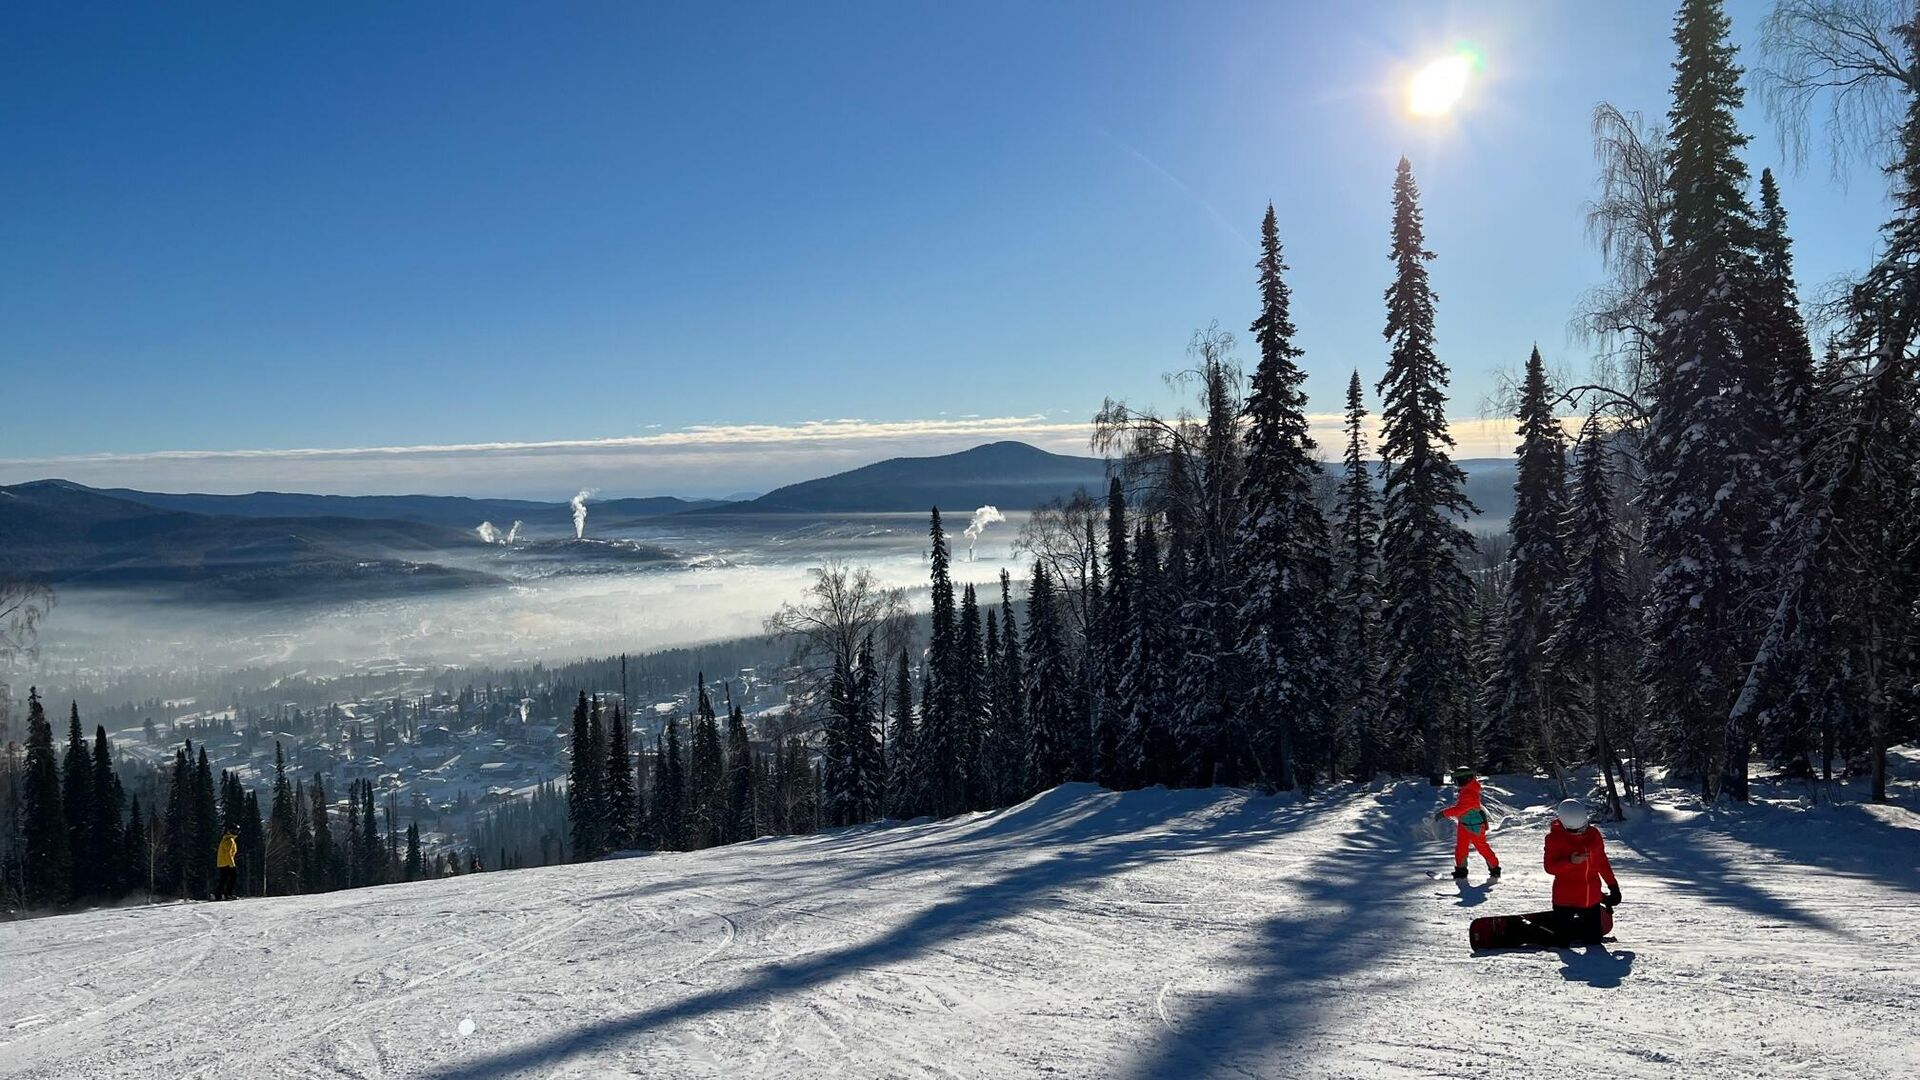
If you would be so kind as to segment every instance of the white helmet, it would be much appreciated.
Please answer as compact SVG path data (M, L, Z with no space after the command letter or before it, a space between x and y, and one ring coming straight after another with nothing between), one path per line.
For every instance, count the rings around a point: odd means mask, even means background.
M1556 808L1556 814L1563 827L1570 831L1581 831L1590 821L1590 812L1585 803L1580 800L1571 798L1561 801Z

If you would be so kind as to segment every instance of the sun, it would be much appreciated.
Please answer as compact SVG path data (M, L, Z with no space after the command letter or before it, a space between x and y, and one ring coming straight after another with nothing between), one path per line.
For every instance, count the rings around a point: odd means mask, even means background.
M1415 73L1408 85L1408 106L1413 115L1435 117L1449 113L1459 101L1465 92L1473 64L1469 55L1453 54L1430 62Z

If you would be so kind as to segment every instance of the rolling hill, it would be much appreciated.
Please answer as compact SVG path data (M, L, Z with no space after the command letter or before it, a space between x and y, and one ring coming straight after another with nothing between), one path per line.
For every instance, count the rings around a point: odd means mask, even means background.
M473 534L423 522L342 517L261 517L218 515L157 508L56 479L0 488L0 547L9 570L63 585L184 586L195 598L256 600L401 594L452 588L496 580L481 573L439 565L438 558L479 545Z
M750 502L719 508L728 512L837 513L924 511L936 505L957 512L988 504L1011 510L1024 510L1083 488L1099 494L1106 486L1106 464L1101 459L1054 454L1021 442L1001 441L941 456L894 458L838 474L777 488Z

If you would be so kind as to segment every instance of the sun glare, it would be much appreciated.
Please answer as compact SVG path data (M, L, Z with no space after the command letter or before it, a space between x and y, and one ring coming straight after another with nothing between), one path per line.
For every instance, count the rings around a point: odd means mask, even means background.
M1441 116L1451 111L1464 94L1472 68L1472 59L1465 55L1455 54L1432 61L1414 74L1408 86L1408 107L1413 114L1420 116Z

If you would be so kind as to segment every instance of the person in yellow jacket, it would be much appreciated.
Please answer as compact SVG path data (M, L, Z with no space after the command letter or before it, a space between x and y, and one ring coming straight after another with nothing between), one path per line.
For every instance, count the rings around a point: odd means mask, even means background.
M232 900L237 898L237 837L234 828L228 827L224 832L217 849L216 865L218 877L214 900Z

